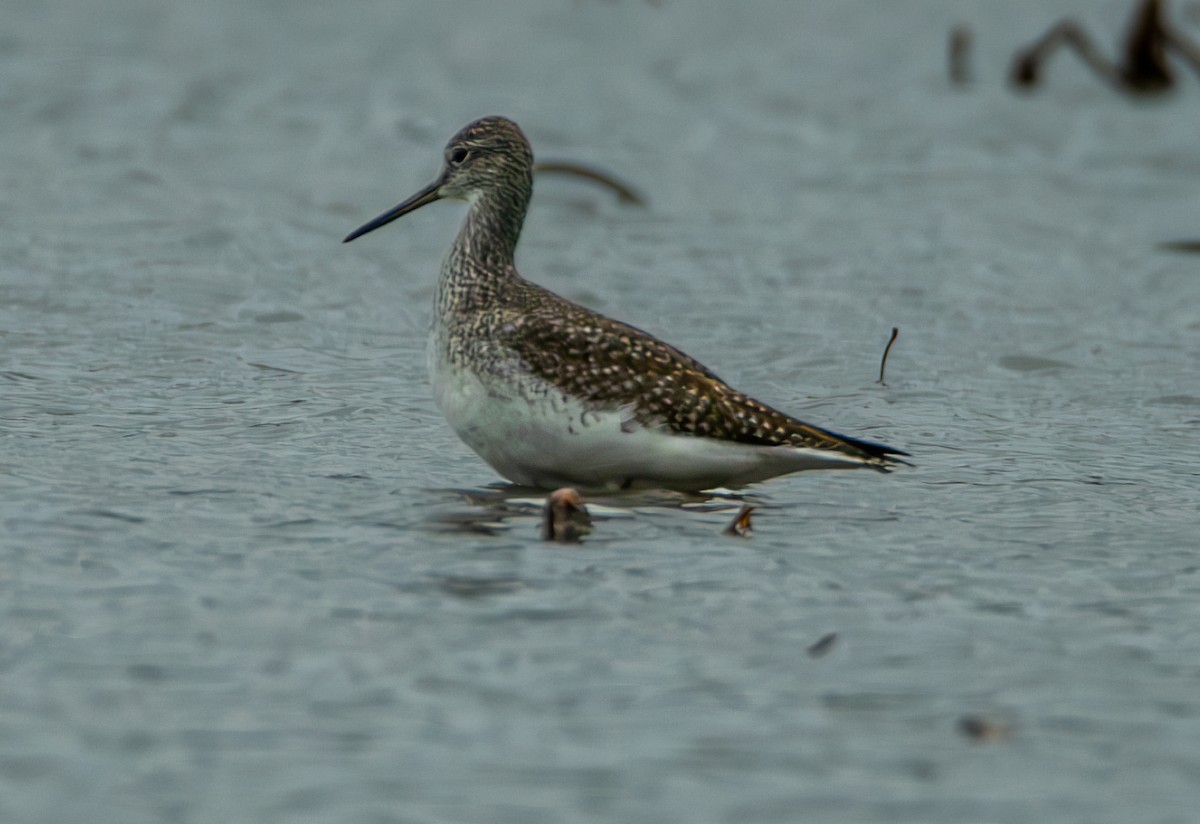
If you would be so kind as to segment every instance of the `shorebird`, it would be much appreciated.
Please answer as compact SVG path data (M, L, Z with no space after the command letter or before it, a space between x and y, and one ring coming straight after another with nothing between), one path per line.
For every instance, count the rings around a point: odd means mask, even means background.
M585 308L521 277L514 266L514 253L531 197L534 162L530 143L510 119L490 115L466 125L446 144L441 172L431 184L346 236L346 243L444 197L469 202L467 216L441 267L428 359L437 405L460 438L505 478L519 485L551 489L567 486L604 490L653 487L692 491L724 486L739 486L802 470L865 467L887 472L907 452L843 435L798 420L735 390L699 362L644 331Z

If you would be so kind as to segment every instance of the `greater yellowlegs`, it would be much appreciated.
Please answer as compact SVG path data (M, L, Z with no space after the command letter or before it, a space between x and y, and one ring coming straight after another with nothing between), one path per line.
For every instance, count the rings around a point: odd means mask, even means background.
M591 489L653 487L692 490L741 485L808 469L869 467L886 472L906 452L828 431L788 416L731 388L706 367L677 349L636 328L587 309L522 278L514 266L514 253L532 192L533 155L526 137L512 120L492 116L468 124L446 144L442 171L434 182L344 238L347 243L433 201L449 197L470 203L466 218L441 267L428 357L437 404L457 434L501 475L518 484L546 488L570 485Z

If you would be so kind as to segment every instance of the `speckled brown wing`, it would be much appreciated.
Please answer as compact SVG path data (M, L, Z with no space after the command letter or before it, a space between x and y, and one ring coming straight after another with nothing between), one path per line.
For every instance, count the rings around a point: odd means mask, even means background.
M786 415L729 387L715 373L679 350L630 325L616 321L546 292L534 307L508 325L504 340L537 375L569 394L609 408L631 407L639 425L662 426L673 432L755 445L787 445L836 451L860 457L882 468L896 459L888 457L907 453L829 432Z

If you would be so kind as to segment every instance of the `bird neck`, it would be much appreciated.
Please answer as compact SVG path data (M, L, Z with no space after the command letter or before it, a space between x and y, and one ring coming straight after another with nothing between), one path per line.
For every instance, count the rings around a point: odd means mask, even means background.
M527 180L524 185L503 190L482 192L471 199L468 214L444 261L435 303L436 315L443 325L453 325L453 319L469 315L473 312L493 308L513 292L512 284L520 279L514 264L514 254L531 194L531 181Z
M487 270L498 272L511 267L515 250L527 211L532 189L531 180L519 185L481 192L472 199L469 211L454 244L455 250L465 258L483 265Z

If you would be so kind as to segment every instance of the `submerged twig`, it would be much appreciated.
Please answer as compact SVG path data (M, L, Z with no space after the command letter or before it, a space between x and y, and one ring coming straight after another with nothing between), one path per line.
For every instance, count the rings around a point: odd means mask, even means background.
M814 658L821 657L828 653L834 645L838 637L836 632L830 632L823 636L808 647L806 651L809 656Z
M753 532L751 520L751 515L755 511L755 507L748 504L744 504L735 517L724 530L724 534L744 538L749 537Z
M550 494L547 498L544 508L541 536L543 540L564 543L578 542L582 537L591 531L591 521L589 513L578 491L570 487L563 487Z
M1179 240L1175 241L1166 241L1159 244L1160 248L1168 251L1190 253L1200 253L1200 240Z
M948 66L950 81L955 85L965 85L970 82L971 77L969 56L973 38L971 30L967 26L960 24L951 29L948 42Z
M963 716L958 723L959 731L965 736L977 742L997 741L1007 739L1012 731L1009 724L999 721L979 716Z
M551 161L537 162L534 166L534 173L554 173L574 175L600 184L614 191L621 202L633 205L644 206L646 202L642 195L629 185L604 171L586 165L568 161Z
M877 383L886 386L884 380L886 364L890 351L894 343L898 336L898 327L893 327L890 338L886 346L881 359L880 373Z

